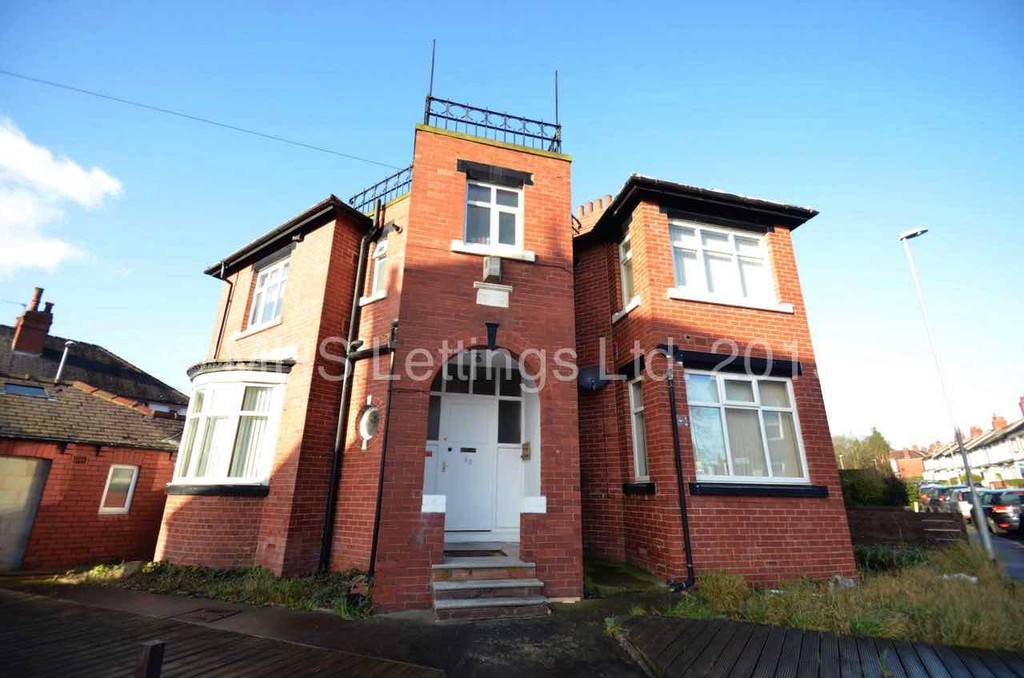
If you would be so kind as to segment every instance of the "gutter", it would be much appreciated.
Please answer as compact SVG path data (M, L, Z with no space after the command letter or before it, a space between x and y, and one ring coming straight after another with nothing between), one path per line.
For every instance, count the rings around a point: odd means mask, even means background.
M668 346L658 346L657 350L664 354L668 360L667 377L670 416L677 487L680 510L680 517L683 533L686 564L686 579L681 581L676 577L670 578L668 585L673 592L680 592L692 588L695 582L695 572L693 560L683 475L680 438L678 428L677 402L674 373L675 357L669 350Z

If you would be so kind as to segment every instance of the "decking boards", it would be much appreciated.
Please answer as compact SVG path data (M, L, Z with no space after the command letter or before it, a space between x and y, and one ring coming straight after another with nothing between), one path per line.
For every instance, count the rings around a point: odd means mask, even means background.
M694 620L647 616L628 619L624 624L626 639L643 659L654 676L720 676L779 678L883 678L948 678L975 677L1024 678L1024 656L1016 653L893 641L889 639L847 636L721 620Z

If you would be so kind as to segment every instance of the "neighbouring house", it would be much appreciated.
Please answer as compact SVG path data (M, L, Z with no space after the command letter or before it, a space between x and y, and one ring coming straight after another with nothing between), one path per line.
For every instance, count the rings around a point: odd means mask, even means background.
M1001 488L1009 486L1024 486L1024 418L1009 422L1004 417L993 415L991 430L985 431L978 426L971 427L969 437L963 442L973 474L980 477L983 485L994 488ZM966 480L961 454L957 444L952 442L937 447L924 461L923 479L930 482L957 483ZM1024 417L1024 396L1019 403L1022 417Z
M924 461L929 452L915 447L890 451L889 460L891 469L896 477L902 480L919 479L924 476Z
M633 175L620 192L571 214L570 157L561 152L561 127L428 97L424 125L416 125L412 166L344 201L330 196L205 270L223 283L208 355L189 369L193 394L155 557L175 563L224 567L263 566L282 576L354 568L371 572L377 610L434 608L439 619L543 613L548 599L575 600L583 596L583 553L634 563L682 585L691 570L730 569L761 584L805 576L853 575L853 556L790 235L816 211Z
M163 490L171 477L183 423L180 416L142 404L134 395L141 395L170 409L188 402L184 395L98 346L77 342L70 349L82 351L74 360L69 356L58 379L59 355L55 363L49 345L64 345L65 340L46 336L52 321L52 303L39 311L41 292L39 288L0 351L0 571L66 568L83 564L152 558L166 498ZM135 394L130 398L106 388L115 388Z

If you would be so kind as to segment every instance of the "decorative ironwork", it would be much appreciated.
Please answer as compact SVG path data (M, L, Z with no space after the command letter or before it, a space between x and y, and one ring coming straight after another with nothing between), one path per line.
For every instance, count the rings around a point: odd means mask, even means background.
M382 203L386 203L403 195L411 189L412 174L413 166L401 170L377 183L352 196L348 202L355 209L366 214L372 213L377 199L381 199Z
M561 153L561 125L490 110L428 96L426 100L424 115L424 124L444 129L463 133L530 148Z

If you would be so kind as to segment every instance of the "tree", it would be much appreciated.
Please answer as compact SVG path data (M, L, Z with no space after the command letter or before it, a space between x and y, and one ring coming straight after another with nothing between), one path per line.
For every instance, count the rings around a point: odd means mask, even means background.
M873 428L871 434L863 438L852 436L833 436L833 443L839 467L845 469L872 468L884 473L892 473L889 461L890 447L889 443L877 429Z

